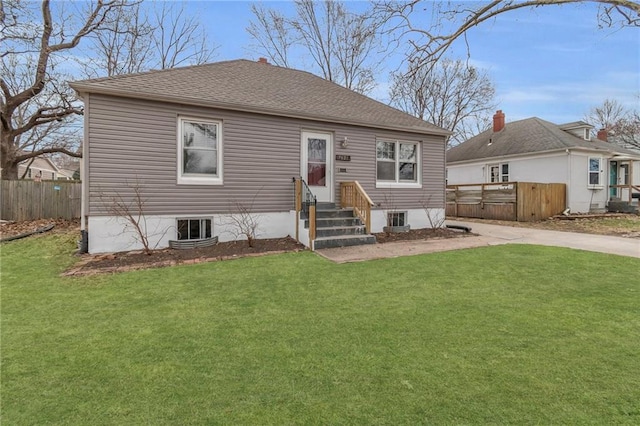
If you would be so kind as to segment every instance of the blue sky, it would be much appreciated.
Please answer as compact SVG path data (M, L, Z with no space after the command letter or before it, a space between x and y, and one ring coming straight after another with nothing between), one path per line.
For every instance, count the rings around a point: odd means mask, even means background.
M580 120L591 107L601 104L606 98L615 99L629 107L638 108L640 88L640 30L632 28L598 30L597 19L597 6L589 2L581 5L549 6L511 12L480 25L468 33L471 63L486 70L494 82L497 93L498 107L504 111L508 122L534 116L558 123ZM187 3L189 10L198 13L208 29L212 38L219 46L214 61L243 58L256 59L261 55L250 47L252 43L246 29L251 19L250 2L236 1L201 1ZM399 55L386 60L386 70L379 76L378 87L372 96L384 101L387 95L388 73L399 67ZM293 8L291 2L269 1L263 4L287 13ZM466 48L459 42L450 53L455 57L466 57ZM349 6L356 9L363 7L364 2L350 2Z

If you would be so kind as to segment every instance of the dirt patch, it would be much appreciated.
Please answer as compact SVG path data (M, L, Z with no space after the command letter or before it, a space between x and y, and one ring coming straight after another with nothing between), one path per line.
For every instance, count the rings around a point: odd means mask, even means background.
M423 229L411 230L407 232L389 233L378 233L372 234L375 236L378 243L383 243L403 241L423 240L432 239L455 238L474 235L477 235L475 234L443 228L437 229Z
M552 218L547 220L536 222L523 222L492 220L469 218L457 218L451 217L446 219L454 220L460 222L467 222L471 223L475 222L508 226L533 228L569 232L586 233L591 234L617 236L632 238L640 238L640 215L632 214L604 214L597 217L582 217L579 215L573 215L570 219L558 219Z
M36 231L48 225L54 225L54 228L47 233L61 233L76 230L79 232L80 224L79 219L75 220L55 219L40 219L42 220L28 221L20 221L16 222L10 221L4 221L0 222L0 239L2 239Z

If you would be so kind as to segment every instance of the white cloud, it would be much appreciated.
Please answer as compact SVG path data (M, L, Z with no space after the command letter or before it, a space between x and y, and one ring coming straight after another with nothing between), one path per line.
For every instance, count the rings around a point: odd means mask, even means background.
M491 71L495 71L500 70L500 68L497 64L493 62L469 58L468 61L469 65L470 65L478 69Z
M556 95L551 91L546 92L538 90L519 90L515 89L499 95L498 96L500 103L505 102L519 103L538 102L543 102L552 101L557 99Z

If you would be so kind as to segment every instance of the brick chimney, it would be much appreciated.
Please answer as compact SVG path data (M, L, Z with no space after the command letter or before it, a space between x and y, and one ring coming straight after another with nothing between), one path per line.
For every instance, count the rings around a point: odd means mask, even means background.
M268 60L266 59L268 58L260 57L257 62L265 64L269 64Z
M505 126L505 114L501 111L503 110L497 110L493 117L493 132L500 132Z
M607 142L608 140L608 133L607 129L603 128L597 131L597 139Z

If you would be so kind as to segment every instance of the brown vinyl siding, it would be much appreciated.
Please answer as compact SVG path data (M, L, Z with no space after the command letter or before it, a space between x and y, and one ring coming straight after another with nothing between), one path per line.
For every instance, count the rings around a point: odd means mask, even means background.
M236 201L247 205L253 202L253 212L279 212L293 209L293 186L291 178L300 174L301 131L306 130L330 132L334 135L334 154L351 155L351 162L334 162L336 191L335 200L339 202L339 182L358 180L376 203L383 202L386 189L375 189L376 159L375 139L384 138L422 142L422 189L393 189L394 202L398 208L421 208L420 200L431 197L430 204L434 207L444 208L444 137L376 130L371 128L329 124L307 120L295 119L133 99L90 94L91 113L87 119L90 153L88 175L90 198L88 215L109 214L102 203L116 192L124 196L131 195L131 185L138 179L145 201L145 213L163 215L202 215L228 212ZM179 116L218 120L222 121L223 185L177 185L177 130ZM342 149L339 144L347 136L349 141L348 149ZM348 173L337 173L337 168L346 168Z

